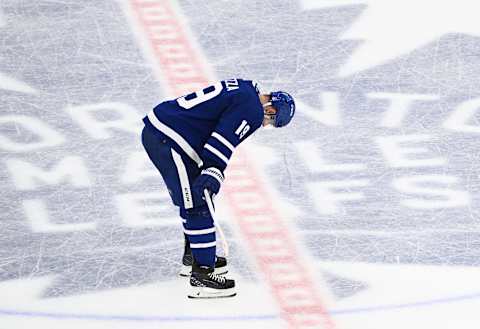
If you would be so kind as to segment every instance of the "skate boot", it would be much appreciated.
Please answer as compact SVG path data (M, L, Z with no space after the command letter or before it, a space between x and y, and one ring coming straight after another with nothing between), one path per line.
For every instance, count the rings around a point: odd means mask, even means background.
M180 271L179 275L183 277L188 277L190 276L192 271L193 257L191 253L185 253L182 258L182 267ZM224 275L229 272L228 271L227 265L227 261L225 257L217 256L216 257L214 273L214 274L219 275Z
M219 298L232 297L236 295L235 288L235 281L231 279L227 279L222 276L214 274L214 269L207 266L200 266L195 263L192 266L192 273L190 279L191 290L187 297L192 298Z

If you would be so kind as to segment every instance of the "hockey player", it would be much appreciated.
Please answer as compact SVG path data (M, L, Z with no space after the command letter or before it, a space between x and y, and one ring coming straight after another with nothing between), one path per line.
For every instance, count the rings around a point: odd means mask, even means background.
M183 260L184 268L182 275L190 275L191 292L188 297L195 298L230 297L235 295L235 281L220 275L226 273L226 258L216 256L216 244L215 225L205 199L205 189L210 197L217 195L224 180L224 172L236 147L260 127L269 125L280 127L287 125L295 114L295 104L293 99L288 93L280 91L262 94L253 80L229 79L214 84L199 91L159 104L143 119L145 126L142 133L142 142L149 157L161 174L174 204L179 207L184 229L185 245Z

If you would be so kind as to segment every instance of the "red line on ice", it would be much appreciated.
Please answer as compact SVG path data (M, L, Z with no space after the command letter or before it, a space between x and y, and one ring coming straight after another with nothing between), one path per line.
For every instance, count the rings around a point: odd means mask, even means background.
M262 274L281 310L282 316L291 328L322 328L333 329L335 326L317 289L305 265L286 224L277 210L273 207L274 201L269 194L260 175L249 160L248 155L240 149L236 153L227 171L228 181L224 189L225 198L249 250ZM179 96L205 86L211 79L203 63L207 63L200 50L196 49L180 15L168 0L130 0L130 6L138 27L145 36L154 55L155 64L162 73L158 78L172 95Z

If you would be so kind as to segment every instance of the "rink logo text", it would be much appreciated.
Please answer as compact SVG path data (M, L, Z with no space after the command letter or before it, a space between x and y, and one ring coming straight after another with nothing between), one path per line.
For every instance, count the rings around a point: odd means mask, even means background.
M38 158L51 160L31 162L31 154L37 152L44 154L68 143L68 139L53 122L45 122L37 117L21 115L2 115L0 119L0 150L7 154L0 163L6 171L14 190L20 193L20 207L33 230L39 232L88 230L96 228L96 222L54 224L56 220L51 218L48 203L40 192L36 198L32 191L39 191L46 186L67 186L81 193L86 193L97 184L91 169L97 165L82 155L68 155L53 161L45 154ZM423 133L408 134L402 133L403 123L414 110L417 104L438 102L439 98L433 95L386 93L367 93L366 100L382 101L383 111L378 117L377 126L385 129L392 134L371 137L371 144L382 158L384 166L390 171L401 170L390 182L390 189L398 194L398 198L392 201L408 208L421 210L466 207L471 204L470 192L464 189L462 179L443 169L439 175L438 168L445 168L450 161L430 147L437 137L433 134ZM331 173L344 173L346 178L313 180L306 183L306 188L318 214L325 215L339 212L345 204L366 203L369 199L361 190L376 185L375 178L349 178L355 173L368 172L369 163L338 163L322 156L322 147L309 140L300 140L293 145L305 168L312 174ZM138 139L142 126L140 113L130 105L110 102L64 108L72 125L84 134L78 137L93 145L116 138L126 133L134 139ZM112 203L121 218L122 226L145 227L155 225L163 225L152 219L157 211L165 211L169 206L169 195L165 192L143 192L114 195ZM129 154L118 154L117 185L133 187L141 185L148 179L158 178L158 174L152 167L141 148ZM480 110L480 97L457 103L454 107L445 112L445 117L439 120L438 125L443 131L476 135L480 134L480 128L473 119ZM342 130L342 112L339 93L325 92L321 95L322 109L313 109L299 101L299 120L309 118L326 127ZM422 174L407 172L422 167Z
M443 144L438 134L418 133L404 133L404 122L421 112L417 105L426 105L435 106L441 99L434 95L377 92L365 94L365 102L373 106L375 102L380 102L383 107L377 119L377 128L393 132L389 135L371 136L370 143L382 158L385 166L394 177L390 183L390 189L402 195L395 201L408 208L422 210L467 207L472 203L469 191L462 190L463 183L461 178L449 174L445 168L449 165L449 159L438 153L439 145ZM361 191L375 185L377 179L341 179L335 180L328 179L317 181L313 179L306 182L306 187L314 201L317 214L328 215L340 212L345 203L359 202L363 203L368 202L368 197ZM344 177L359 176L373 172L368 163L338 163L333 160L325 158L322 153L322 146L308 140L304 140L294 143L297 153L310 174L324 175L339 173ZM445 133L462 133L475 136L480 133L480 126L475 124L475 115L480 112L480 97L458 103L448 111L432 130L443 128ZM303 112L306 116L320 124L332 128L343 129L342 121L344 112L340 105L341 101L339 93L325 92L320 94L322 111L314 109L300 102L299 112ZM409 172L423 172L414 174ZM384 194L379 190L377 194ZM383 191L387 191L383 185Z

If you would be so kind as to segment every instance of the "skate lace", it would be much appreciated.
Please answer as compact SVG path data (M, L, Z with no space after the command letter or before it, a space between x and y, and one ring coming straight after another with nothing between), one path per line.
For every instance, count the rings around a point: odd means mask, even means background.
M209 273L208 275L210 279L211 279L218 282L223 283L221 284L225 283L225 278L219 275L213 273Z

